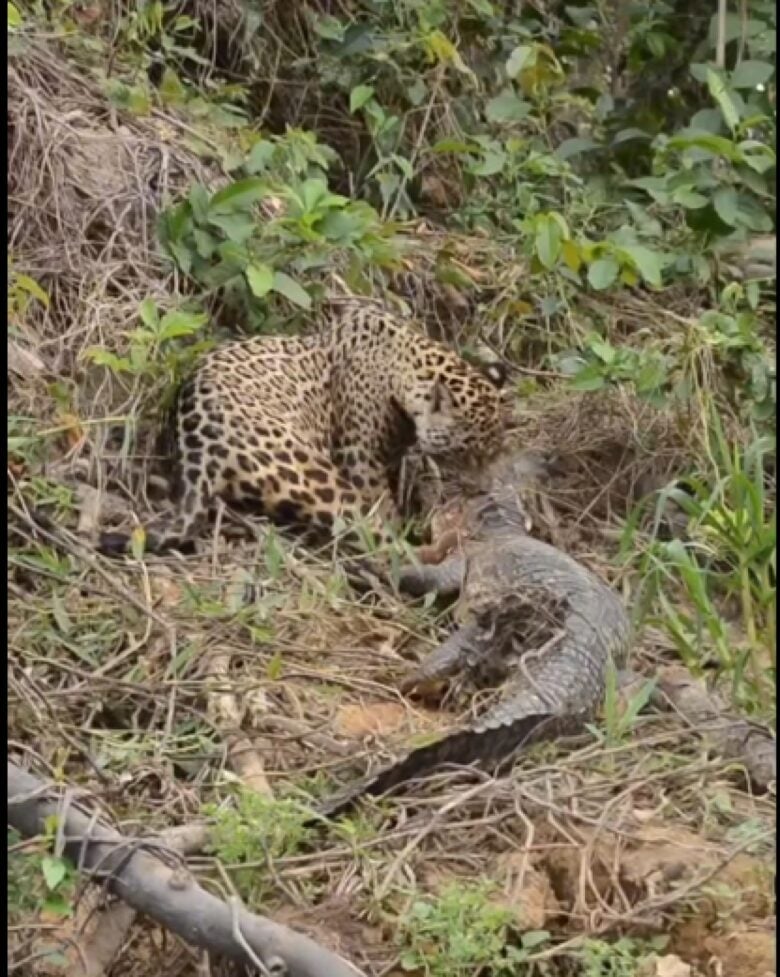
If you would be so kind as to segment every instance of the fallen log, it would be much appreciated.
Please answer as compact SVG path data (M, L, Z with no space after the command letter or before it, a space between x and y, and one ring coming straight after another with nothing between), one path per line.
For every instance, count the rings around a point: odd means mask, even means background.
M59 835L63 840L63 854L93 881L102 882L132 908L158 922L189 943L217 956L232 958L273 977L366 977L359 969L307 937L269 919L249 912L237 902L229 905L203 889L184 866L180 856L173 849L165 849L153 839L129 838L103 823L72 800L73 792L43 781L8 760L8 824L27 838L43 834L47 818L59 816ZM63 795L70 794L69 804Z

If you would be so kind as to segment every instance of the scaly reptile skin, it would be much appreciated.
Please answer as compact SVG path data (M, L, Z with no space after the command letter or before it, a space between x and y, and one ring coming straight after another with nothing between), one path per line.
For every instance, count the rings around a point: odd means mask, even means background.
M435 566L408 566L401 574L400 588L417 596L433 590L442 595L460 593L461 605L471 619L438 648L403 684L404 690L443 678L462 668L474 669L488 655L506 659L512 642L513 600L525 593L559 608L558 634L540 650L524 652L502 700L468 729L458 730L412 752L399 761L357 783L325 803L319 813L330 818L346 811L361 796L382 794L402 783L423 776L442 764L494 763L508 760L528 743L556 738L578 731L601 703L609 658L618 669L624 665L630 638L630 623L621 601L613 591L567 554L526 534L526 521L518 490L529 475L521 455L501 460L486 473L487 492L464 503L464 526L467 537L464 551ZM498 628L485 633L485 621L504 620L503 637L493 640Z

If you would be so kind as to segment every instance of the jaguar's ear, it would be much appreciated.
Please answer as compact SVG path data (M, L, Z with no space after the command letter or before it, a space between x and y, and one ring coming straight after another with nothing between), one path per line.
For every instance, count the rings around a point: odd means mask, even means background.
M496 361L480 366L483 373L497 389L503 388L508 378L508 368L501 362Z

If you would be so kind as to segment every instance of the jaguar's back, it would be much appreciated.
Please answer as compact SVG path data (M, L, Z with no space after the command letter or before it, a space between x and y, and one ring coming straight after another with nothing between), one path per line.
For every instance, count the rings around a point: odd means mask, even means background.
M420 335L376 304L357 300L335 301L323 318L320 335L306 338L264 337L226 345L206 354L180 390L175 417L178 511L174 520L146 540L150 550L183 544L199 532L215 500L251 505L276 520L331 530L337 517L352 521L362 517L378 502L383 516L395 514L388 487L392 471L412 444L430 455L475 457L492 452L499 444L506 416L500 391L503 375L471 366L451 350ZM125 549L128 537L106 533L101 542L103 550Z

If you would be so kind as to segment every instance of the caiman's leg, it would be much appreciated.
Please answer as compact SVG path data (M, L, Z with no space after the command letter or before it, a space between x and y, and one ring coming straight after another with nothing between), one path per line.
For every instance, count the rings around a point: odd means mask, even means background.
M461 670L467 664L474 651L474 640L478 632L476 624L470 624L456 630L453 634L427 657L416 670L401 683L400 688L404 693L414 689L420 689L434 684Z
M402 568L399 580L399 586L401 590L416 596L435 591L439 596L456 596L460 592L465 573L466 566L465 559L459 554L455 554L437 565L409 565Z

